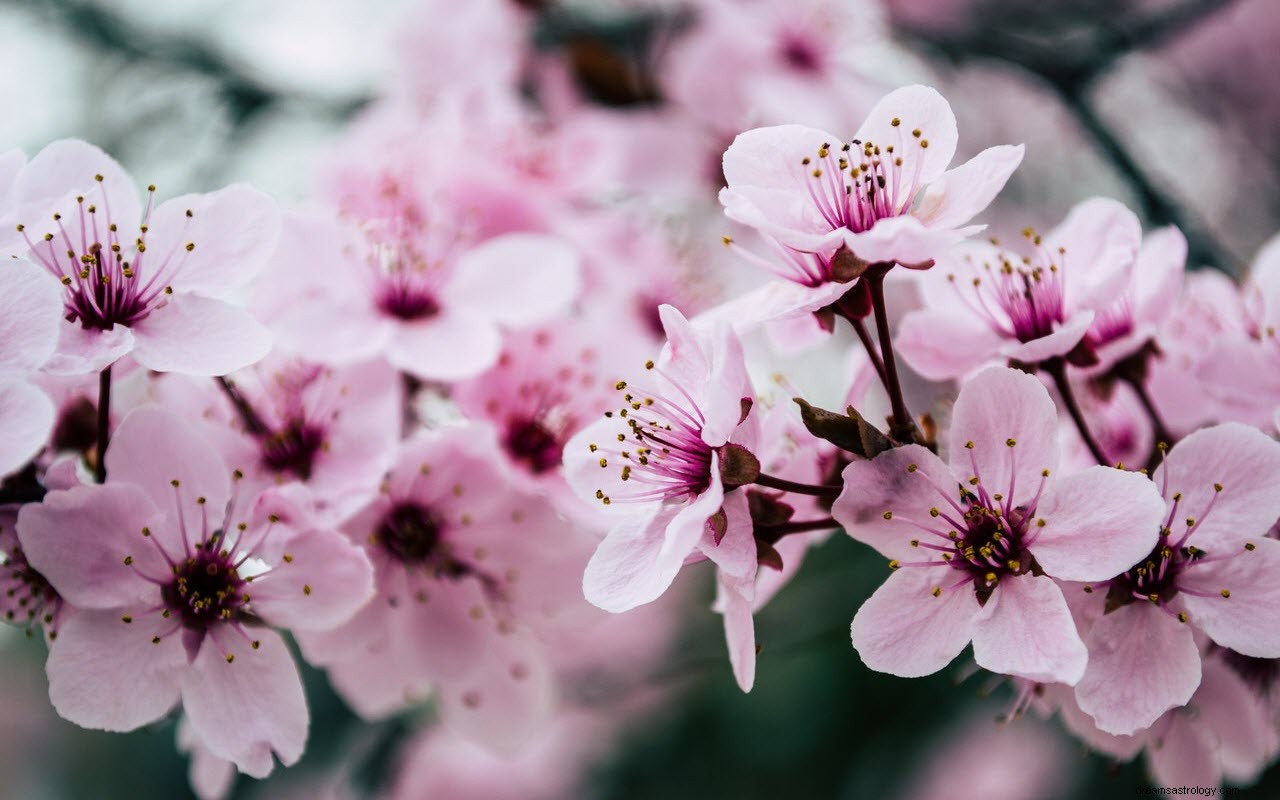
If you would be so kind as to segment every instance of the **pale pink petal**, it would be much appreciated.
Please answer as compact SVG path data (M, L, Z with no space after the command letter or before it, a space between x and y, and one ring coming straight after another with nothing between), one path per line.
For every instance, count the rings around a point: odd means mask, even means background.
M176 512L175 496L183 498L187 506L194 507L193 499L203 497L214 516L220 514L230 496L231 471L213 449L189 424L170 412L157 407L143 406L129 413L114 432L106 456L108 480L112 484L132 484L142 489L157 508L169 515ZM154 531L178 537L178 531Z
M1280 517L1280 492L1275 490L1280 483L1280 444L1256 429L1238 423L1229 423L1195 431L1180 441L1169 453L1153 475L1153 481L1170 500L1175 493L1181 493L1178 517L1194 517L1198 522L1191 544L1209 550L1215 545L1239 546L1244 540L1263 535ZM1220 493L1214 484L1222 486Z
M914 216L904 215L879 220L867 231L857 232L841 229L842 242L861 259L871 262L894 261L905 264L927 262L942 255L969 235L981 230L981 226L971 228L951 229L927 226Z
M270 572L255 579L251 588L253 604L270 624L285 628L320 630L337 626L349 620L374 593L373 568L362 548L354 546L347 537L331 530L313 529L301 531L283 544L289 558L273 565Z
M949 453L953 473L962 478L978 477L988 492L1004 494L1016 508L1034 497L1043 479L1043 471L1057 469L1059 458L1057 411L1047 391L1038 379L1021 371L1000 367L991 367L981 372L964 385L954 405Z
M189 760L188 780L194 793L202 800L223 800L230 792L236 773L234 765L229 761L219 758L208 751L191 729L185 715L179 722L177 736L179 750L187 752Z
M1080 709L1073 690L1059 685L1046 687L1047 693L1057 702L1064 727L1092 749L1112 757L1119 761L1127 761L1141 752L1145 744L1145 738L1143 734L1119 736L1106 733L1098 729L1094 720Z
M623 430L616 419L600 417L576 433L565 445L562 458L564 476L577 498L591 504L592 508L614 515L634 515L637 511L635 506L627 503L605 504L597 497L596 492L601 491L605 497L624 496L635 488L621 480L620 470L600 467L601 457L598 449L616 439L617 434Z
M124 232L134 232L141 217L141 211L136 184L117 162L96 146L77 139L62 139L45 146L17 175L13 184L14 199L25 206L35 201L59 200L57 210L70 220L76 206L73 196L103 193L109 200L111 216ZM41 213L39 220L25 220L29 224L44 221L45 214ZM51 205L40 210L52 213L56 208ZM103 175L103 182L95 181L97 175Z
M716 534L710 526L705 527L698 547L721 571L729 576L740 579L754 578L757 565L757 551L746 491L733 491L725 495L722 510L725 514L726 526L721 533L717 544Z
M254 278L273 253L280 238L281 215L274 199L246 184L234 184L208 194L190 194L172 198L159 205L152 214L147 239L147 256L173 260L179 265L169 283L176 292L192 292L211 297L222 297L246 284Z
M120 732L133 730L161 718L178 702L183 678L188 668L188 657L176 624L158 612L132 617L130 624L122 621L123 612L89 610L73 614L59 629L57 638L52 644L46 666L51 701L60 715L82 727ZM162 637L158 645L152 642L154 636Z
M1127 735L1148 727L1169 709L1187 704L1201 680L1200 656L1190 627L1148 603L1135 601L1097 619L1085 639L1090 658L1084 676L1076 688L1076 698L1082 710L1092 716L1102 731L1118 735Z
M43 268L24 260L8 260L0 263L0 378L12 375L21 376L40 368L53 354L57 345L63 308L62 299L62 288L58 281Z
M116 484L77 487L48 493L43 502L23 505L16 528L27 559L71 604L83 608L111 609L140 602L145 598L159 599L156 582L170 578L170 566L141 532L149 526L160 531L161 514L140 488Z
M10 382L0 381L0 479L26 465L45 445L54 424L56 411L52 402L45 393L33 385L19 381Z
M407 596L397 599L404 608L397 609L392 618L392 636L403 638L406 652L412 654L419 669L426 678L438 682L457 681L476 669L498 633L482 584L476 579L421 581L410 577Z
M722 322L733 326L736 333L745 334L768 322L801 318L833 302L849 290L851 285L831 282L812 287L785 280L774 280L701 313L694 318L694 323L700 325L711 325Z
M790 192L804 188L803 173L799 168L804 157L813 158L824 143L838 147L842 144L839 139L824 131L799 125L783 125L753 129L738 134L723 156L723 171L729 189L749 188Z
M362 361L382 354L397 331L397 323L366 305L364 296L339 298L322 295L301 297L269 319L274 344L280 349L318 363L344 365Z
M1268 763L1277 735L1271 723L1266 706L1240 675L1217 658L1207 658L1203 663L1202 682L1191 702L1199 719L1216 740L1218 757L1226 773L1233 781L1246 784L1252 782Z
M939 671L960 654L971 640L976 621L982 610L970 585L962 585L934 596L934 590L957 579L956 570L944 566L935 568L899 568L859 609L851 625L851 641L865 664L872 669L903 677L919 677Z
M261 360L270 349L271 339L269 331L244 310L223 301L199 296L178 294L169 297L166 303L132 326L137 341L133 355L142 365L156 371L206 376L227 374Z
M928 184L942 176L954 155L958 139L956 120L949 104L935 89L921 85L910 85L895 90L882 98L872 109L853 139L863 142L871 142L883 149L891 144L904 162L902 184L894 196L904 197L907 180L916 175L920 184ZM913 135L916 130L921 131L919 136ZM927 141L927 147L920 146Z
M952 497L958 497L958 483L951 471L935 454L920 445L911 444L881 453L871 460L854 460L842 473L843 489L832 508L832 515L850 536L873 547L888 558L903 560L925 560L929 552L911 547L911 540L931 541L930 534L920 529L940 529L939 537L945 537L945 528L935 522L930 509L955 513L947 501Z
M1045 249L1055 254L1060 246L1065 249L1061 266L1072 279L1072 302L1078 307L1098 309L1109 307L1127 283L1142 240L1141 226L1135 214L1116 200L1094 197L1077 204L1060 225L1044 237Z
M1000 350L1007 358L1030 364L1035 364L1053 357L1062 356L1071 351L1084 337L1096 317L1092 310L1076 312L1062 323L1051 333L1024 343L1010 343Z
M279 635L270 629L250 629L241 634L227 626L211 626L182 684L183 706L194 733L213 755L234 762L241 772L260 779L272 772L274 752L284 766L290 766L301 757L306 741L309 716L299 675L287 646Z
M443 722L463 736L496 754L509 757L518 752L547 723L553 707L554 693L553 675L537 644L524 634L515 633L500 638L481 664L461 680L440 687L438 692Z
M530 233L512 233L490 239L469 250L460 258L444 291L446 303L459 305L459 313L480 315L508 326L527 326L550 320L565 313L576 298L581 286L580 258L571 245L556 237Z
M902 319L898 333L894 339L894 345L909 366L928 380L942 381L961 377L997 358L1004 340L1000 335L972 315L941 309L925 309L907 313Z
M676 307L663 303L657 309L667 340L662 349L658 364L665 374L687 390L704 384L712 367L709 351L711 346L705 334L699 335L700 330L716 330L712 327L704 329L694 327Z
M710 371L697 385L704 387L704 402L701 408L703 418L701 438L709 446L718 447L728 442L743 421L742 399L755 396L749 381L741 341L728 325L714 327L706 336L709 341ZM754 444L737 438L745 444Z
M44 367L44 371L56 375L80 375L98 372L114 363L132 350L135 343L134 335L130 328L118 325L107 331L84 327L78 323L62 320L59 329L59 337L56 351Z
M1061 590L1049 577L1028 575L1003 578L988 600L973 630L974 657L978 665L999 674L1015 675L1037 681L1075 685L1084 674L1088 656Z
M392 365L421 379L449 381L472 377L485 371L496 362L501 351L501 335L492 321L471 314L443 312L429 319L402 324L397 327L388 345L387 356Z
M931 228L953 228L962 225L987 208L1022 160L1025 148L1021 145L999 145L982 151L964 164L947 171L929 185L914 215Z
M743 692L750 692L754 683L756 667L756 644L753 615L753 602L754 586L748 581L743 581L722 575L717 584L717 596L715 608L723 617L726 641L731 667L737 682Z
M1166 319L1174 308L1183 283L1187 253L1187 243L1184 235L1176 227L1168 226L1149 233L1144 239L1138 255L1133 277L1134 291L1134 317L1143 321L1157 321Z
M1217 787L1222 779L1221 767L1216 755L1216 745L1210 732L1193 715L1175 710L1169 714L1168 720L1158 724L1152 741L1147 748L1147 760L1151 774L1158 784L1167 788L1182 787Z
M1280 658L1280 540L1260 538L1249 543L1254 549L1233 551L1209 550L1210 556L1239 554L1227 560L1200 563L1191 562L1178 577L1178 587L1209 596L1203 597L1181 592L1179 597L1193 624L1220 645L1257 658ZM1229 597L1221 596L1225 589Z
M1033 529L1035 538L1029 548L1045 572L1055 578L1074 581L1101 581L1119 575L1150 554L1156 544L1165 513L1164 502L1152 482L1145 475L1099 466L1095 466L1050 483L1037 509L1037 516L1045 521L1045 526Z

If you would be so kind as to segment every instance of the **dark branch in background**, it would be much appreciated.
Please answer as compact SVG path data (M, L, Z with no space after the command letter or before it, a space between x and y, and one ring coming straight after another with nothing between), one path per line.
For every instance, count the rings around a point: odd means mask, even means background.
M333 99L283 91L256 78L250 69L199 38L188 36L153 35L131 23L123 16L89 0L2 0L8 5L26 9L47 19L61 30L88 45L116 53L129 62L149 63L160 68L176 69L213 80L226 103L233 126L243 126L258 114L285 101L305 103L323 115L341 119L351 116L372 98Z
M1144 170L1135 157L1095 110L1088 97L1097 82L1121 58L1139 51L1155 49L1174 39L1208 17L1231 6L1236 0L1185 0L1175 6L1146 15L1112 16L1087 42L1053 41L1035 37L1031 31L1051 29L1043 12L1019 18L1012 8L1000 15L1000 27L985 27L952 34L915 28L900 28L901 34L958 64L972 60L1000 60L1019 67L1043 80L1079 123L1100 153L1135 191L1147 220L1154 225L1176 225L1187 236L1190 265L1204 264L1229 270L1238 262L1231 252L1216 239L1202 220L1168 196Z

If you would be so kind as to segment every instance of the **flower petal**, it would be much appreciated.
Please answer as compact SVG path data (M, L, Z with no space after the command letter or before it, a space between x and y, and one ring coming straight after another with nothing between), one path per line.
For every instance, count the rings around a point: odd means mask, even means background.
M933 592L942 583L955 580L956 572L948 567L931 568L901 568L893 572L888 579L859 609L851 624L851 639L863 662L872 669L902 677L919 677L939 671L960 654L971 640L977 619L982 610L970 585L965 584L935 596Z
M149 224L147 256L176 260L178 267L169 283L177 292L192 292L211 297L222 297L252 280L274 252L281 233L281 216L279 208L271 197L246 184L234 184L211 193L182 195L166 201L154 210Z
M1059 459L1058 419L1054 403L1038 379L1023 372L1002 367L993 367L982 371L963 387L954 406L950 445L950 459L953 472L958 476L978 477L989 493L1004 493L1015 507L1032 500L1044 478L1042 472L1057 469Z
M228 626L216 625L209 629L182 686L182 702L193 731L213 755L234 762L243 773L261 779L273 771L272 753L276 754L284 766L291 766L301 756L306 741L309 717L300 678L290 653L282 638L272 630L255 630L242 636Z
M1117 735L1128 735L1148 727L1169 709L1187 704L1201 681L1200 655L1190 628L1148 603L1134 603L1122 607L1098 619L1085 637L1090 659L1084 676L1076 687L1076 698L1082 710L1092 716L1102 731Z
M518 752L547 721L552 711L554 694L553 675L539 646L530 637L517 633L495 639L493 648L481 664L461 680L441 687L439 693L442 717L446 724L472 741L499 755L510 756Z
M490 239L469 250L459 259L453 275L444 290L446 302L459 304L459 313L479 314L507 326L527 326L550 320L565 313L576 298L581 286L580 256L567 242L555 237L531 233L510 233Z
M873 107L853 139L865 143L870 142L882 149L889 145L895 146L895 154L903 159L899 185L892 196L906 197L910 179L915 176L919 186L931 183L942 175L953 158L958 140L956 120L949 104L935 89L921 85L909 85L890 92Z
M1103 581L1120 574L1150 554L1156 545L1165 511L1163 500L1150 480L1144 475L1100 466L1095 466L1051 483L1037 507L1036 515L1046 523L1038 529L1030 549L1045 573L1055 578L1074 581Z
M209 444L187 423L172 413L156 407L143 406L129 413L116 430L107 450L106 463L109 484L133 484L144 491L156 508L166 513L175 508L175 495L190 505L195 498L204 497L208 508L215 513L221 513L230 496L230 471ZM177 531L168 531L174 538L179 535Z
M132 326L136 339L133 357L151 370L204 376L225 375L261 360L270 351L270 332L244 310L220 300L194 295L173 295L161 306Z
M121 612L89 610L75 613L62 625L51 647L46 667L51 701L60 715L82 727L120 732L129 731L155 721L168 713L179 699L183 678L188 668L188 659L181 635L173 621L162 617L158 612L132 618L132 623L123 623ZM152 644L155 636L161 636L159 644Z
M37 387L21 381L5 382L0 380L0 479L26 465L45 445L54 424L56 411L50 398Z
M999 145L984 150L965 163L944 173L927 187L921 206L915 215L931 228L954 228L964 224L988 207L997 194L1002 190L1012 173L1021 163L1025 148L1021 145Z
M387 356L392 365L425 380L453 381L478 375L496 363L501 351L501 335L492 321L472 314L443 312L429 319L399 325L390 341Z
M44 367L44 371L56 375L81 375L98 372L114 363L133 350L136 341L130 328L118 325L107 331L83 327L79 323L62 320L59 327L59 336L56 351Z
M958 483L948 467L934 453L919 445L911 444L886 451L869 460L854 460L842 471L843 488L832 508L832 515L852 538L871 546L886 557L902 560L922 560L930 551L921 551L910 546L912 540L934 541L926 530L939 529L938 537L944 537L949 526L932 516L931 509L937 508L942 513L957 513L948 503L958 497Z
M1192 562L1178 577L1178 588L1209 595L1205 597L1182 593L1178 596L1190 617L1191 624L1207 633L1217 644L1255 658L1280 658L1280 541L1268 538L1260 538L1251 543L1253 550L1240 549L1235 557L1227 560L1201 563ZM1222 597L1223 590L1229 591L1229 597ZM1218 551L1210 551L1211 556L1218 555Z
M905 361L925 378L936 381L949 380L961 377L997 358L1004 340L993 330L972 315L944 309L924 309L907 313L902 319L894 344Z
M8 260L0 268L0 378L8 376L21 376L40 368L53 355L58 341L62 311L62 288L56 279L41 267L24 260Z
M274 564L270 572L254 580L251 589L254 607L273 625L293 629L323 630L342 624L352 617L374 593L373 568L362 548L354 546L347 537L335 531L320 529L300 530L283 545L290 559Z
M1029 574L1004 579L991 595L973 632L974 660L981 666L996 673L1019 676L1036 681L1076 685L1084 674L1088 656L1062 592L1051 578Z

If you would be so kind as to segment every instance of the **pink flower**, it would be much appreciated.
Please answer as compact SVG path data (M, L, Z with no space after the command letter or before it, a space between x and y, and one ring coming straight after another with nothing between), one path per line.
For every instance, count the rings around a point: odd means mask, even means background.
M1022 146L1001 146L988 149L960 167L947 171L957 143L956 123L948 104L933 88L910 85L888 94L875 106L849 145L821 130L792 125L756 129L740 134L724 155L725 188L719 195L728 217L763 232L775 246L780 259L769 263L778 275L809 290L788 292L797 311L812 310L836 299L846 278L835 255L842 247L862 262L895 262L909 266L924 265L981 227L960 227L989 204L1021 160Z
M35 626L40 625L50 642L56 639L58 631L71 609L39 571L32 567L28 561L16 533L16 524L20 506L0 506L0 613L5 621L24 627L28 635L32 635Z
M273 752L288 766L302 754L309 720L299 677L283 639L266 624L299 630L331 627L347 620L372 593L368 561L338 533L317 527L284 495L263 495L251 509L240 503L231 469L179 419L159 409L141 408L124 418L107 452L108 482L51 492L42 503L23 506L17 531L27 559L77 612L62 625L47 662L51 701L61 716L87 728L128 731L160 719L180 701L194 733L210 752L258 778L271 772Z
M150 370L219 376L259 360L270 346L266 330L244 311L221 299L253 278L275 247L280 218L273 200L245 185L234 185L207 195L184 195L154 206L154 187L150 187L144 209L132 180L115 161L94 146L78 140L64 140L48 145L16 175L13 192L16 218L24 245L17 254L26 254L64 284L64 321L56 355L45 368L53 373L76 374L101 370L128 353Z
M335 220L289 218L273 278L278 284L282 307L275 308L275 329L281 348L321 363L344 364L383 355L397 368L425 380L456 380L480 374L497 360L501 346L501 328L519 328L545 322L565 312L578 293L579 261L574 249L557 239L540 234L512 233L472 246L465 230L445 220L395 217L368 222L362 242Z
M564 580L585 564L589 543L572 526L561 520L547 500L523 490L487 440L469 427L446 427L423 433L404 444L380 492L344 524L344 531L365 551L375 568L378 595L347 624L327 633L304 633L298 637L309 660L327 668L337 690L363 717L378 718L423 698L433 688L445 723L491 750L512 753L546 720L552 698L548 662L538 634L549 628L570 622L577 608L585 608L575 582Z
M1056 579L1087 580L1128 568L1153 547L1162 509L1158 494L1142 475L1097 466L1058 479L1057 411L1040 381L1019 371L996 367L984 370L963 387L955 406L950 437L950 465L917 444L892 449L869 461L854 461L844 471L845 488L832 511L850 534L892 558L893 573L856 614L851 627L853 645L869 667L907 678L933 673L947 664L972 640L977 664L993 671L1038 680L1075 684L1084 673L1087 655Z
M1147 557L1125 572L1090 586L1093 609L1105 602L1105 609L1086 635L1090 656L1088 668L1075 693L1081 707L1107 733L1128 734L1151 725L1164 711L1187 703L1201 680L1201 658L1195 635L1199 631L1218 644L1250 657L1280 658L1280 542L1265 536L1280 514L1280 495L1274 490L1280 479L1280 445L1255 429L1232 423L1196 431L1178 443L1150 479L1163 496L1167 509L1158 524L1159 539Z
M1141 226L1133 213L1116 201L1096 197L1075 206L1060 226L1043 237L1026 229L1027 252L1023 255L988 244L970 244L939 260L937 266L921 278L927 307L904 316L896 343L908 364L925 377L939 381L959 377L996 360L1014 360L1031 365L1070 354L1075 364L1096 364L1096 353L1073 353L1094 325L1097 312L1111 309L1118 295L1127 288L1141 239Z
M708 523L726 501L726 490L721 478L719 449L731 441L751 447L751 425L743 426L744 404L752 395L739 340L726 325L703 330L694 327L673 307L664 305L659 310L669 339L658 361L646 363L648 375L643 382L617 382L625 403L621 410L609 412L577 433L564 448L565 477L581 498L590 498L619 516L587 566L583 587L588 601L608 611L621 612L654 600L668 588L687 558L696 551L717 560L722 537L737 567L746 568L737 555L751 538L749 524L745 533L732 527L714 535ZM738 522L743 516L735 513L728 521Z
M29 462L46 443L54 422L55 408L47 395L23 379L45 364L53 354L57 343L61 298L58 283L34 265L22 259L0 263L0 478L7 476Z

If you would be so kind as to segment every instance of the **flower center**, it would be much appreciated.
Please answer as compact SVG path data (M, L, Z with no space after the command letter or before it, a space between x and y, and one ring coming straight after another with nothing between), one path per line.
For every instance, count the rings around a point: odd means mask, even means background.
M195 554L178 565L175 577L162 588L162 599L169 613L177 614L183 625L189 628L204 631L214 623L239 619L243 614L242 607L248 602L245 594L246 580L240 576L235 563L227 551L214 551L213 546L222 539L221 531L217 531L210 538L196 548Z
M432 559L441 543L442 526L439 517L429 509L413 504L403 504L395 507L383 520L376 535L379 543L387 553L397 560L407 564L422 564Z
M292 419L282 428L261 439L262 463L274 472L288 472L305 481L311 477L315 457L324 444L323 430L303 419Z
M515 420L510 423L503 438L503 445L513 458L526 464L533 473L540 474L551 470L561 464L562 443L559 437L538 419Z
M143 319L173 291L167 284L196 245L190 242L167 253L150 253L146 243L156 187L148 186L148 201L137 235L131 243L123 240L120 226L112 217L110 204L101 175L95 175L95 194L100 197L101 206L81 196L76 198L78 210L73 219L65 220L59 212L53 215L53 228L39 240L30 239L24 224L17 225L34 257L68 289L64 302L66 318L89 329L110 330L116 325L129 326ZM190 220L194 213L187 209L186 216Z
M21 547L15 546L8 552L0 554L0 585L3 589L3 595L0 599L0 606L7 621L25 626L29 636L34 625L39 622L45 625L51 639L56 637L56 631L49 629L62 605L61 597L42 575L27 562Z
M800 72L813 73L820 71L823 61L822 54L811 40L797 33L788 33L783 35L779 48L779 52L783 61L789 66Z
M829 143L823 143L814 157L804 156L800 164L807 177L805 181L812 203L826 223L833 229L846 228L854 232L863 232L870 229L878 220L905 215L910 210L919 186L919 170L923 160L918 157L904 159L904 155L916 149L927 149L928 142L920 128L898 136L898 142L881 144L870 141L855 140L834 151ZM891 126L902 132L901 121L895 117Z
M1034 257L1024 257L1016 261L1010 254L1001 251L995 264L983 261L975 276L966 282L953 273L947 276L963 302L974 313L988 322L995 331L1024 343L1041 338L1053 332L1065 320L1063 270L1043 246L1040 236L1028 229L1023 232L1036 248ZM1061 247L1058 251L1059 260L1065 252ZM972 256L967 254L964 258L972 264Z

